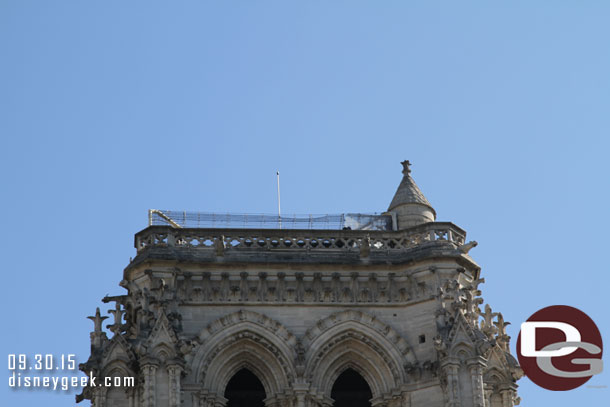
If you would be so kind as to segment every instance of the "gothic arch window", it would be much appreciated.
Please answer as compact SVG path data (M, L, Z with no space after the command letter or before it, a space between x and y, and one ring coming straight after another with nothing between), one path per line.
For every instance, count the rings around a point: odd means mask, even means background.
M228 400L226 406L229 407L264 407L264 399L266 398L266 394L263 385L256 375L253 374L250 370L243 368L236 373L229 381L225 390L224 397Z
M340 374L333 385L331 392L331 397L334 401L333 407L371 407L370 399L372 398L372 392L366 380L357 372L353 369L349 368Z

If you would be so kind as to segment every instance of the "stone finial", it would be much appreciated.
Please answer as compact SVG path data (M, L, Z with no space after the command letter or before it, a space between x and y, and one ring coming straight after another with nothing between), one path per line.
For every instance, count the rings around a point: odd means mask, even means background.
M503 336L507 335L506 330L506 326L511 324L510 323L510 322L505 321L503 317L502 313L498 313L497 316L497 321L493 323L498 329L498 334L502 336Z
M489 304L485 304L485 311L481 313L482 318L483 318L480 324L480 328L482 332L486 334L488 337L492 337L497 332L497 328L494 326L493 319L499 314L493 312Z
M405 160L401 162L403 169L402 173L406 175L411 173L411 171L410 166L412 165L409 160Z
M502 313L498 313L497 318L497 322L493 322L497 328L497 334L496 340L499 346L505 351L509 352L509 348L510 336L508 336L506 330L506 326L510 324L510 322L505 322Z
M94 325L94 331L90 333L91 347L92 353L94 349L100 348L107 339L106 333L102 332L102 322L109 317L101 316L99 306L96 310L95 316L88 316L87 318L93 321Z
M114 334L118 334L120 332L122 323L122 319L123 313L126 311L122 310L121 311L121 306L119 302L117 300L115 310L109 310L108 313L112 314L114 318L114 324L110 326L109 327L109 328Z
M102 322L109 317L104 316L101 316L100 309L101 308L97 307L96 310L95 316L88 316L87 318L93 321L94 325L94 333L98 334L102 332Z

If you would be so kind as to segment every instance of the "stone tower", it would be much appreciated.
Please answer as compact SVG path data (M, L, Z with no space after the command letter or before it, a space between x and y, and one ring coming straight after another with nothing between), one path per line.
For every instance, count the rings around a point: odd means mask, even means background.
M510 353L503 315L495 312L480 298L480 268L467 253L477 242L466 243L466 232L451 222L436 222L436 212L411 178L410 162L404 161L402 180L387 212L382 215L349 214L323 218L272 219L262 216L195 214L149 211L149 226L135 235L136 256L125 269L120 284L127 294L102 299L115 304L112 324L104 328L99 309L92 318L91 357L79 368L102 383L105 378L135 377L134 387L87 387L76 400L90 399L94 407L215 407L232 406L309 407L351 406L402 407L510 407L517 404L516 383L523 373Z

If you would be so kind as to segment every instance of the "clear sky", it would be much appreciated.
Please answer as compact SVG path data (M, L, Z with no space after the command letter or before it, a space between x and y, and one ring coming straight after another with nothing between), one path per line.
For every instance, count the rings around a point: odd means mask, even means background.
M10 353L75 353L83 363L89 353L90 320L103 295L124 293L118 285L130 257L135 255L132 235L146 226L148 208L250 213L275 213L275 170L282 173L282 208L284 213L383 212L387 207L401 178L399 161L410 159L415 180L435 208L439 219L455 222L480 244L469 253L482 265L483 297L510 322L513 353L520 322L542 307L559 303L578 307L595 320L607 342L610 338L608 248L610 244L609 140L610 120L610 4L605 1L382 1L63 1L0 0L0 199L3 327L0 337L1 358ZM522 406L608 406L610 388L582 388L562 394L543 390L525 378L519 381ZM6 374L0 387L0 406L72 406L74 393L8 390ZM610 386L610 367L587 384Z

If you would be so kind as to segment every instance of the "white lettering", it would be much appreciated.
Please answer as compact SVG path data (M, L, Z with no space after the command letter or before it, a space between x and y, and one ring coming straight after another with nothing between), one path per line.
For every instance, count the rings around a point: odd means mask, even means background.
M558 357L567 355L573 353L578 348L575 346L566 346L557 350L536 350L536 329L542 328L551 329L556 329L562 331L566 337L565 342L578 342L582 339L580 333L576 328L569 324L561 322L543 321L532 321L530 322L525 322L521 324L521 355L527 357Z

